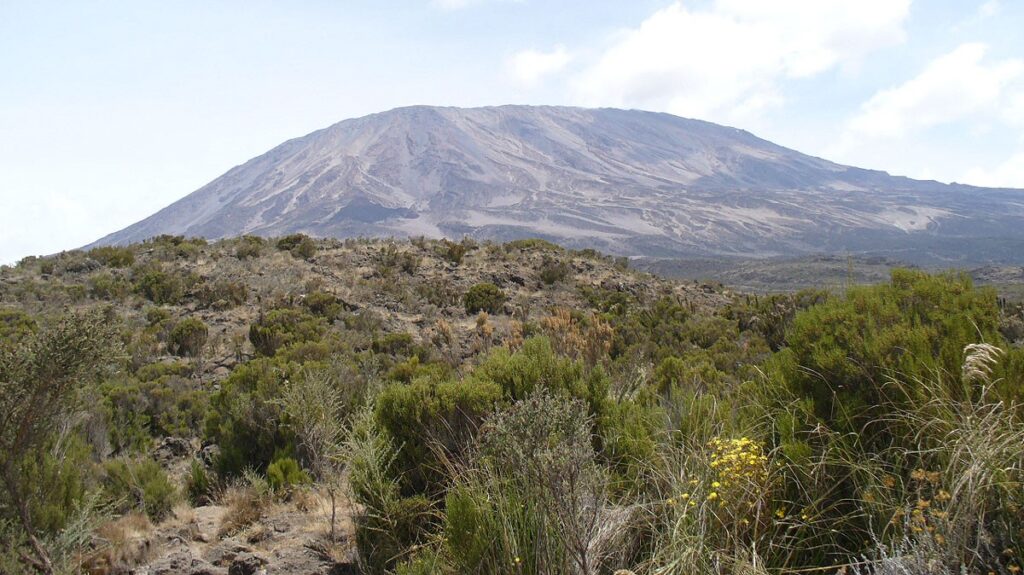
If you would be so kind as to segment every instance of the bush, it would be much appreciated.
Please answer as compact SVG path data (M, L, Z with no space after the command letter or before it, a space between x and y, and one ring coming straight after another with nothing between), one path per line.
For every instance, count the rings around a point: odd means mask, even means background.
M184 293L184 286L180 278L175 275L165 272L158 268L148 268L135 274L134 285L134 291L158 305L175 305L179 303Z
M36 331L37 325L35 320L28 314L20 310L0 308L0 341L15 343L26 337L30 336Z
M244 283L225 280L218 280L214 282L204 282L195 289L193 294L200 307L205 308L225 309L244 304L248 298L248 288Z
M89 295L95 299L110 300L120 300L126 297L131 291L131 286L124 278L106 271L96 273L89 277L88 282L88 287Z
M187 318L177 323L170 333L168 339L168 347L172 354L185 357L194 357L200 355L208 337L208 329L205 323L197 318Z
M460 242L456 243L446 239L442 239L437 246L437 253L444 259L457 266L461 264L465 256L473 245L469 239L465 238Z
M571 266L560 260L545 256L539 271L539 275L542 282L547 285L552 285L557 282L564 281L568 276L572 270Z
M280 348L293 343L319 340L327 329L324 320L300 309L285 308L272 310L260 316L256 322L250 326L249 339L258 353L267 356L273 356Z
M555 397L540 391L490 416L481 432L479 458L448 495L445 537L458 572L504 573L512 557L517 570L528 573L611 572L600 568L594 548L601 525L599 518L604 510L604 486L590 439L590 425L585 404L577 400Z
M475 314L481 311L485 311L490 314L497 314L502 312L504 304L507 298L502 290L492 283L480 283L471 287L466 293L463 299L465 309L468 314Z
M237 367L222 384L221 390L213 395L205 423L206 437L222 449L213 466L221 477L237 476L248 467L262 472L272 461L274 453L293 453L295 444L292 434L282 423L282 407L279 400L286 380L301 376L298 365L284 364L268 358L258 358Z
M269 485L276 493L283 494L289 492L296 487L310 483L310 478L300 467L296 460L290 457L285 457L276 460L267 467L267 477Z
M155 461L148 459L129 461L119 459L109 461L104 464L105 476L103 480L104 490L113 502L117 504L123 512L134 510L144 512L154 521L159 521L168 516L177 498L177 491L160 465Z
M193 461L190 466L188 475L186 478L186 492L189 502L194 506L200 506L209 504L213 498L214 487L204 466L199 461Z
M278 250L290 252L295 258L310 259L316 254L316 244L310 237L304 234L298 233L286 236L279 239L276 245Z
M908 270L894 270L890 284L849 289L845 297L833 299L799 313L787 333L788 347L775 357L772 367L779 381L785 381L797 395L813 400L814 413L832 428L864 434L865 441L891 429L881 416L899 406L885 389L892 378L909 382L926 379L937 374L950 385L960 386L960 369L965 345L981 340L998 344L1002 342L995 294L989 289L975 289L967 275L934 275ZM961 390L968 400L970 391Z
M133 249L129 247L105 246L92 249L88 252L88 256L106 266L114 268L127 268L134 264L135 260L135 255Z
M435 381L423 378L408 384L393 384L382 390L376 401L375 417L378 425L386 432L397 448L394 476L400 481L402 494L408 496L423 493L436 493L444 484L444 473L438 460L437 449L451 455L460 454L469 444L474 432L486 414L490 413L501 396L501 389L492 383L477 381L458 382L452 381Z
M246 235L239 238L236 245L235 251L235 255L238 259L242 260L250 258L257 258L261 256L265 242L262 238L250 235Z

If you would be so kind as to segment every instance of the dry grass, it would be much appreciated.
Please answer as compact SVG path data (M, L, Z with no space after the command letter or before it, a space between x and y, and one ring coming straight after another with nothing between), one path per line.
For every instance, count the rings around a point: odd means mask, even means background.
M152 538L154 527L146 515L141 513L132 513L101 525L95 534L95 538L98 543L97 548L82 558L81 564L84 571L92 575L106 575L131 572L132 568L145 562L152 558L154 551L154 544Z

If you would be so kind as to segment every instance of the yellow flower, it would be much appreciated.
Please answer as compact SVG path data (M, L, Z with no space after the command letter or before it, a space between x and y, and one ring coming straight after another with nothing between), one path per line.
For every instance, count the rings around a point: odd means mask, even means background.
M684 493L680 495L680 497L681 499L686 500L690 498L690 494L688 493Z
M718 488L722 485L717 481L715 481L711 483L712 488Z
M708 500L714 500L718 498L718 494L715 492L710 492L707 497Z
M784 518L785 514L785 512L784 508L778 508L775 513L776 517L780 519Z

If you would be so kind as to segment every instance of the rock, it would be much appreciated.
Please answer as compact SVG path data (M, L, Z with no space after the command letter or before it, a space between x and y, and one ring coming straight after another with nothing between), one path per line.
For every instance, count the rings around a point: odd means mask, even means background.
M200 460L207 466L211 466L219 455L220 453L220 447L214 444L210 444L202 447L199 456Z
M238 555L232 563L228 570L228 575L256 575L260 572L262 567L267 563L265 559L257 555L246 552Z
M153 458L159 461L168 461L186 456L192 453L193 448L191 443L188 439L173 437L165 437L159 443L152 453Z

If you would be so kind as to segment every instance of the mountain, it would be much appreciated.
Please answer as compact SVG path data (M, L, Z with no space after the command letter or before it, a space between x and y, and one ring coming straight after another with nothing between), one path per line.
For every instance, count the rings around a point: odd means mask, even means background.
M519 106L464 108L414 106L347 120L285 143L241 165L148 218L99 240L95 245L123 244L166 233L217 238L247 234L270 236L298 232L321 236L469 236L502 240L537 236L575 247L593 247L621 255L662 257L731 255L760 257L826 253L880 254L916 262L1020 263L1024 254L1024 190L994 189L916 180L833 163L779 146L739 129L664 114L633 110Z

